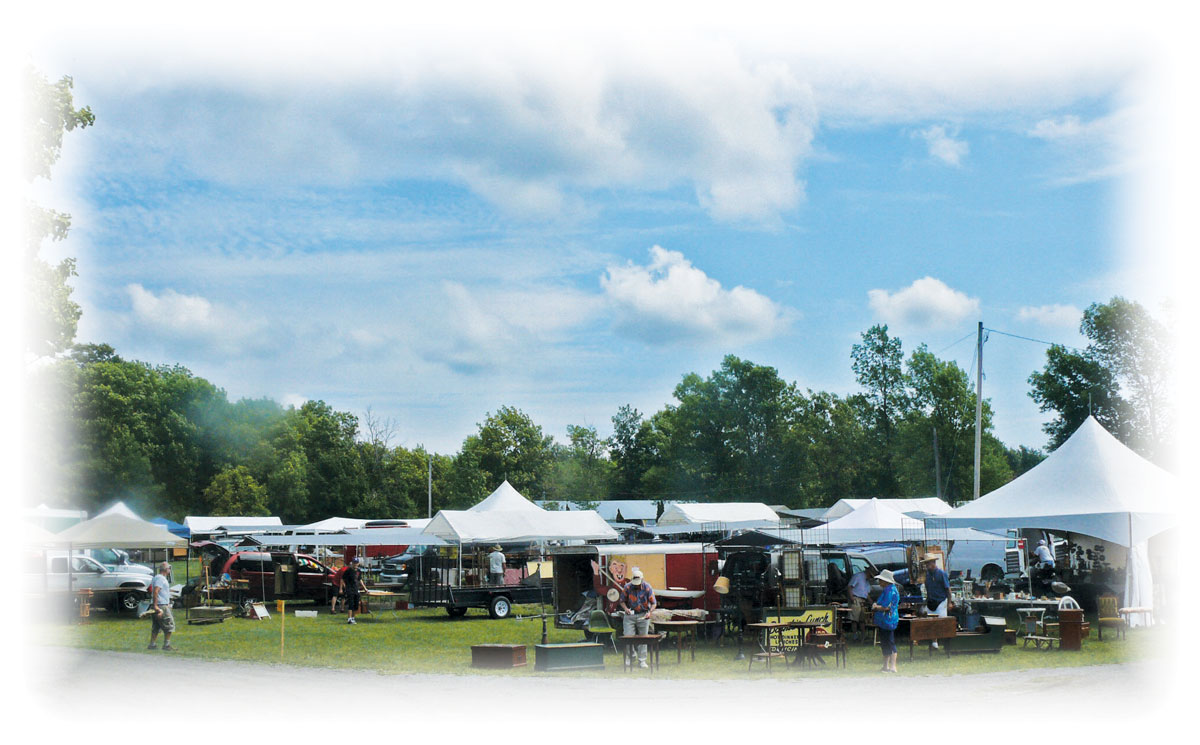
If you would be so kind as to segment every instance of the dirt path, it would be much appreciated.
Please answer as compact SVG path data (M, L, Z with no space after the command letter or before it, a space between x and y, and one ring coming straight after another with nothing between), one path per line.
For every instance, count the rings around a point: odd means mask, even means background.
M385 675L369 672L55 648L43 649L28 677L30 697L53 711L66 699L73 714L118 723L134 711L139 719L170 704L170 715L161 720L173 730L195 716L213 725L216 712L222 725L251 725L258 733L322 734L344 732L347 711L362 712L361 721L438 734L477 732L483 722L507 731L519 726L520 739L574 739L591 722L616 726L627 715L661 724L671 735L705 735L752 726L767 728L803 726L805 731L841 732L889 720L919 734L935 711L972 734L968 741L992 741L992 734L1009 743L1031 724L1047 724L1045 731L1073 741L1084 733L1110 734L1141 719L1161 721L1166 703L1159 669L1148 663L946 676L894 676L805 679L802 674L782 672L772 678L740 681L655 680L642 675L625 680L549 677L509 679L458 675ZM539 727L532 724L534 719L550 720Z

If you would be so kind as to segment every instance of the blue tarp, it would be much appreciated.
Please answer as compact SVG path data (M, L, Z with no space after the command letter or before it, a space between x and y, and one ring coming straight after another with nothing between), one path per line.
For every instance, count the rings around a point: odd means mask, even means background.
M150 522L164 526L167 530L176 535L185 538L190 538L190 529L183 525L162 517L158 517L150 520Z

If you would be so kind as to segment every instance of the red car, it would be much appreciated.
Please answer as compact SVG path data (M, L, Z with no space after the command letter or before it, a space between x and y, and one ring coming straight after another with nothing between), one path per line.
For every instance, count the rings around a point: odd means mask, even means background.
M207 542L195 546L209 562L209 581L217 581L226 573L233 580L248 580L250 597L255 600L292 599L302 598L324 603L335 593L343 569L333 570L311 556L286 552L240 551L232 552L215 543Z

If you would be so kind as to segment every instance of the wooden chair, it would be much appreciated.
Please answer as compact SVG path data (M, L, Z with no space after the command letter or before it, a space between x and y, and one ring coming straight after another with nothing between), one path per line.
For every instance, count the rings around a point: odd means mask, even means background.
M1126 621L1118 612L1118 598L1113 593L1107 593L1098 597L1098 629L1099 639L1103 641L1103 630L1106 626L1115 627L1119 638L1125 638Z

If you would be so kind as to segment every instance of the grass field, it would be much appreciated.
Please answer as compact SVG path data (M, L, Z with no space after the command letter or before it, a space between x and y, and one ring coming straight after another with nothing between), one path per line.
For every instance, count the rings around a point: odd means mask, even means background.
M213 625L187 625L182 610L176 611L177 631L172 641L180 656L378 671L384 673L438 673L488 675L533 675L534 644L540 643L542 620L517 617L539 613L538 606L516 606L513 618L492 621L483 611L471 610L465 618L451 619L440 609L375 612L354 626L346 624L344 615L331 615L323 608L317 618L296 618L291 610L318 606L290 604L286 620L282 620L270 603L271 619L258 621L235 618ZM901 646L898 666L902 675L959 674L1116 663L1154 658L1156 629L1132 630L1124 641L1108 633L1102 643L1094 630L1079 652L1039 651L1006 645L999 654L928 655L924 648L917 648L913 662L908 661L908 650ZM150 621L98 611L84 624L51 624L30 628L33 643L160 655L165 652L146 650ZM747 673L747 661L734 661L736 642L728 641L723 645L700 643L693 663L685 650L682 664L677 663L674 648L662 652L662 668L654 675L667 678L733 679L768 675L764 666L756 663L754 673ZM504 671L476 670L470 667L471 645L485 643L528 644L529 666ZM851 645L847 669L784 669L776 665L770 675L836 676L877 674L881 657L876 647ZM553 674L599 677L622 676L620 659L609 653L604 671L559 672ZM581 641L581 632L556 629L548 622L549 642ZM285 633L282 655L280 648L281 624Z

